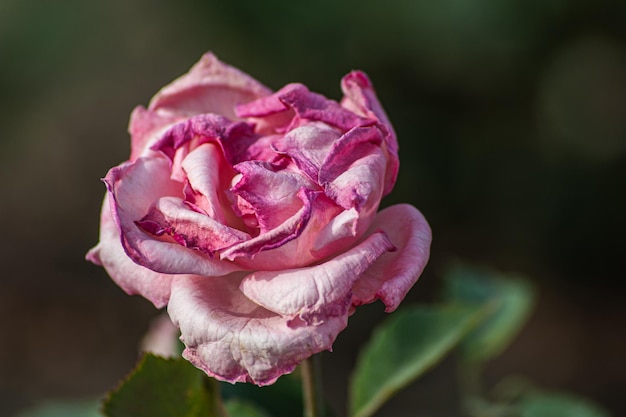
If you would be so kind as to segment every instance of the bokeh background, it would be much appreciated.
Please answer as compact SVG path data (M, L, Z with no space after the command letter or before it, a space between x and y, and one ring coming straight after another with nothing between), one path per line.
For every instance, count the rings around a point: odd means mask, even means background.
M207 49L275 89L296 80L332 98L340 99L339 78L357 67L368 72L400 138L402 167L395 191L382 203L411 202L424 212L434 231L431 263L409 297L409 302L437 301L440 276L451 258L524 275L537 287L536 311L513 345L488 367L485 380L489 385L510 372L526 375L542 386L572 391L595 400L616 415L626 415L626 283L625 253L626 219L626 2L607 0L439 0L261 1L47 0L0 0L0 268L0 415L6 416L45 399L94 397L113 387L136 362L138 341L157 311L143 299L124 295L100 269L82 260L85 252L97 241L99 208L104 188L98 179L128 155L127 120L133 106L146 103L159 88L186 71ZM383 313L381 306L371 306L356 314L335 345L335 353L324 355L328 395L334 408L344 410L347 379L357 351ZM446 361L381 410L381 415L412 415L416 408L431 416L456 415L449 399L455 383L453 366Z

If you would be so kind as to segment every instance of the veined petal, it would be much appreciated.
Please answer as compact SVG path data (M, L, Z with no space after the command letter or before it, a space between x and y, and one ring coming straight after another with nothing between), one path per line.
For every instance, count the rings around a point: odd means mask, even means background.
M258 140L258 136L254 134L253 126L245 122L234 122L222 116L214 114L203 114L192 117L174 125L164 133L162 138L152 146L152 149L160 151L167 156L170 160L174 161L181 148L186 146L187 153L204 143L211 142L216 143L221 149L227 161L232 165L247 159L246 151L252 144Z
M341 131L321 122L311 122L303 125L292 130L279 139L274 142L273 145L277 152L289 156L300 170L314 183L318 183L320 170L333 145L341 136Z
M308 192L310 200L305 206L311 205L310 214L304 225L299 229L297 238L286 240L284 244L266 248L248 257L243 253L233 260L245 270L281 270L306 266L318 261L336 252L328 252L327 247L320 250L314 250L313 246L320 232L343 211L322 192ZM283 224L280 228L293 227L299 217L308 213L308 209L302 210ZM351 238L351 241L343 240L328 246L337 250L343 249L351 245L357 239ZM273 236L272 231L268 236L264 237L259 236L259 241L265 240Z
M353 127L372 125L375 121L362 117L343 107L336 102L316 93L309 91L307 87L298 83L289 84L270 96L264 97L255 101L237 106L237 116L256 119L270 116L274 116L286 111L290 117L281 120L285 122L289 121L292 115L296 117L291 121L290 128L294 128L303 123L319 121L346 131ZM282 126L275 125L278 128L287 128L287 123Z
M312 246L311 251L318 259L322 259L333 254L341 252L344 248L352 246L365 231L360 229L370 227L368 222L366 227L364 226L366 222L360 222L360 213L354 208L351 209L342 211L325 224L323 228L321 228L316 236Z
M353 71L345 76L342 80L341 87L344 94L341 104L344 108L348 109L359 115L379 122L379 128L382 130L388 154L388 161L385 178L385 184L383 195L387 195L391 190L395 183L399 169L398 148L397 138L394 130L386 114L377 97L372 84L366 74L360 71Z
M285 87L276 94L279 98L281 102L294 109L297 115L301 120L314 121L320 121L346 131L356 126L367 126L373 124L372 121L361 117L339 105L336 101L330 100L319 94L311 92L303 84L289 84L289 88Z
M386 162L384 153L379 146L381 140L379 131L375 128L358 127L349 131L336 143L324 162L320 172L320 183L324 186L326 194L340 206L346 210L354 208L359 212L360 231L363 232L368 226L377 209L383 192Z
M199 146L190 152L184 159L181 164L192 191L187 193L187 199L196 206L200 208L209 216L219 222L225 223L224 203L221 201L220 197L229 184L234 172L224 161L220 148L216 144L207 143ZM222 177L225 172L227 174Z
M219 114L232 119L236 117L234 112L235 106L271 94L270 90L243 72L220 61L211 53L206 53L187 73L160 90L152 99L149 106L149 110L155 110L160 109L176 115L188 117L199 114L212 113Z
M351 302L353 283L384 253L395 248L384 233L374 233L361 243L347 251L338 255L323 263L310 267L278 271L257 271L245 277L240 286L241 291L254 302L290 320L299 319L308 324L320 325L330 318L347 315Z
M169 162L165 157L149 158L142 157L132 162L123 164L110 170L105 179L110 198L112 216L120 229L122 246L129 257L135 262L156 272L175 274L194 274L210 276L224 275L240 268L228 262L219 261L197 251L189 249L174 242L164 241L153 236L137 226L135 222L143 218L153 204L162 197L182 195L182 185L169 179Z
M128 130L131 136L131 151L130 160L132 161L141 156L147 156L154 152L151 148L161 137L164 132L172 125L181 120L181 117L160 111L150 111L141 106L137 106L131 114Z
M293 172L283 169L283 167L260 161L248 161L238 164L233 168L241 174L239 181L232 187L231 191L245 200L253 208L257 218L261 234L266 233L279 226L301 209L304 203L298 194L301 189L313 189L318 187L298 172Z
M253 258L260 252L280 247L298 237L302 232L308 223L311 217L312 207L312 202L315 193L309 190L301 189L297 195L303 204L299 210L277 227L246 241L235 245L227 249L221 253L221 259L234 260L238 258ZM249 263L242 259L237 259L238 263L256 269L262 269L253 267L254 263ZM276 258L275 265L280 265L282 261Z
M100 242L88 252L86 259L96 264L104 267L110 276L124 291L130 295L138 294L149 300L158 308L164 307L169 301L172 276L155 272L133 262L125 253L121 243L119 229L112 217L108 195L105 195L102 210L100 228Z
M156 201L151 207L147 215L135 223L149 233L156 236L169 235L178 243L187 248L199 250L204 253L212 256L219 251L251 238L248 234L223 224L204 214L196 212L188 207L182 199L175 197L163 197Z
M160 151L168 157L173 163L173 178L176 178L177 168L192 150L206 143L213 143L219 146L225 159L231 166L248 160L261 160L272 162L282 157L273 150L272 143L274 136L260 136L254 132L254 125L241 121L234 122L224 117L213 114L202 114L190 118L173 126L165 132L159 140L150 149Z
M421 274L429 258L431 239L431 230L427 222L421 213L411 205L403 204L389 207L379 212L369 230L382 230L388 235L392 243L399 249L395 252L384 254L360 277L353 288L354 294L352 304L356 306L372 302L376 299L381 299L385 304L387 312L394 311Z
M347 316L334 317L319 326L294 325L288 327L286 319L265 309L246 298L238 289L243 274L235 274L212 278L193 276L178 276L174 278L168 312L173 321L181 330L181 339L186 346L183 356L196 366L215 378L233 383L238 382L250 382L260 385L269 385L282 375L292 372L296 365L309 356L324 350L330 350L337 334L347 326Z

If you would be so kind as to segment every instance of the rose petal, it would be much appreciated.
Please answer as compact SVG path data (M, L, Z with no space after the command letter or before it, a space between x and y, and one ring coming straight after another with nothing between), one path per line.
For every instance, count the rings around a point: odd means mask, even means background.
M215 143L219 146L227 162L231 165L250 160L264 160L270 162L282 158L271 147L274 136L260 136L254 132L254 126L246 122L234 122L224 117L213 114L204 114L193 117L174 125L164 133L161 139L152 145L151 149L160 151L168 157L173 163L172 178L182 178L179 167L189 152L205 143Z
M219 145L227 160L232 165L247 160L246 150L259 138L254 133L253 126L245 122L234 122L224 117L214 114L204 114L188 118L184 121L174 125L164 133L162 138L152 146L152 149L160 151L173 161L182 147L187 146L185 154L204 143L213 142Z
M301 189L313 189L318 187L301 174L288 171L279 166L259 161L249 161L238 164L234 167L242 176L235 186L230 191L242 198L253 208L260 227L260 233L266 233L278 227L302 208L303 203L298 194Z
M292 130L274 142L273 145L277 152L284 154L290 157L301 171L313 182L318 183L320 169L334 143L341 137L341 132L337 129L320 122L314 122L303 125Z
M280 90L270 95L256 99L256 100L237 105L235 109L237 117L241 118L260 117L268 116L287 111L291 108L280 100L280 96L299 85L300 84L288 84Z
M312 203L315 193L309 190L301 189L296 196L304 203L298 211L277 227L270 230L244 242L235 245L227 249L221 253L221 259L233 260L241 257L252 258L261 252L283 246L288 242L298 237L302 232L311 218L312 207ZM253 267L254 263L249 263L240 258L237 262L241 265L246 265L248 268ZM285 264L282 260L277 259L275 263L276 268Z
M271 270L271 271L302 267L318 261L331 254L324 248L315 251L313 246L318 236L334 218L343 211L322 192L308 192L310 200L307 204L311 206L310 214L302 228L298 231L299 235L295 238L287 241L283 244L265 248L249 257L244 254L233 260L245 270ZM291 223L299 216L308 213L302 210L297 214L288 220L282 227L299 223ZM342 249L348 246L347 241L340 241L341 245L332 245L329 247ZM268 237L272 236L271 232ZM349 243L353 243L354 239Z
M233 383L238 382L250 382L260 385L273 384L280 375L292 372L296 365L309 356L324 350L330 350L338 333L346 327L347 316L335 317L318 326L295 325L289 326L284 318L261 307L246 298L238 289L242 274L215 278L179 276L174 279L168 311L173 321L181 330L181 339L186 346L183 356L196 366L215 378Z
M290 112L295 111L295 117L291 124L290 129L297 127L302 123L320 121L346 131L353 127L372 125L374 121L359 116L343 107L338 103L323 96L309 91L307 87L301 84L293 83L286 86L272 95L249 103L237 106L237 116L242 117L251 117L256 118L272 116L282 112Z
M88 252L86 259L96 264L104 267L110 276L124 291L130 295L138 294L149 300L158 308L164 307L169 302L172 275L157 273L135 263L127 256L121 244L119 230L111 215L109 196L105 194L102 210L100 228L100 242Z
M322 259L333 254L338 253L350 246L363 234L362 227L365 222L359 222L360 216L355 208L342 211L331 219L324 227L320 229L311 247L311 251L317 259Z
M143 337L140 344L140 352L148 352L166 358L175 358L179 356L179 329L174 325L169 317L166 313L163 313L151 320L148 331Z
M152 235L160 236L166 234L173 237L175 241L190 249L196 249L211 256L219 251L251 238L248 234L223 224L206 215L190 209L182 199L174 197L162 197L150 209L147 215L135 223Z
M354 113L345 109L341 106L336 101L330 100L323 96L309 91L308 88L301 84L290 84L289 88L285 88L277 94L282 102L294 109L299 118L310 121L320 121L339 128L346 131L356 126L364 126L371 125L372 121L358 116Z
M340 206L347 210L353 207L362 212L364 217L376 210L382 194L386 161L384 153L378 146L381 140L379 131L374 128L357 127L349 131L336 142L322 165L319 176L319 183L324 185L326 194Z
M347 75L342 79L341 86L344 96L341 105L361 116L379 121L379 126L382 131L388 154L388 160L385 184L383 195L387 195L391 190L395 183L399 169L398 146L396 135L394 130L388 118L377 97L372 84L366 74L360 71L353 71Z
M166 130L182 118L171 114L165 114L159 111L154 112L147 110L141 106L137 106L131 114L128 130L131 136L131 154L129 159L132 161L141 156L147 156L154 152L151 148L161 137Z
M388 235L392 243L399 249L395 252L384 254L362 275L353 288L354 294L352 304L356 306L372 302L376 299L381 299L385 304L387 312L394 311L421 274L429 258L431 238L431 229L422 214L415 207L405 204L390 206L379 212L369 230L382 230Z
M309 324L322 324L330 318L347 315L351 300L353 283L385 252L395 248L384 233L374 233L361 243L347 251L338 255L323 263L311 267L276 271L257 271L244 278L240 286L241 291L251 300L269 310L279 314L291 321L298 318Z
M223 159L222 153L218 146L208 143L199 146L189 153L184 159L181 164L191 188L190 192L186 192L187 200L203 210L207 215L219 222L225 223L224 203L219 196L224 196L224 192L228 185L234 173Z
M210 276L224 275L239 268L228 262L215 260L206 255L175 243L157 239L137 226L135 222L141 219L149 210L152 204L162 197L182 195L182 185L169 179L169 162L165 157L151 158L142 157L133 162L123 164L110 170L105 179L109 193L113 218L120 227L122 244L128 256L135 262L156 272L175 274L194 274Z
M271 94L270 90L243 72L220 61L211 53L206 53L187 73L160 90L152 99L149 106L149 110L155 110L160 109L176 115L188 117L199 114L210 113L220 114L232 119L236 117L234 109L237 104L244 103Z

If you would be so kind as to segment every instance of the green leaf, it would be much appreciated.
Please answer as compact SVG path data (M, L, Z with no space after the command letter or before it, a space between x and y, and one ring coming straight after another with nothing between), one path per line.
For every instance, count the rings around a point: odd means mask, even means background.
M79 401L59 401L47 402L22 412L15 417L102 417L102 415L99 411L100 405L100 400L81 400Z
M523 279L504 276L499 274L458 265L448 271L445 277L446 285L444 291L445 300L465 304L469 303L479 305L490 304L492 308L488 318L475 330L464 339L462 346L462 351L466 359L472 361L485 361L495 356L505 349L525 322L531 312L534 299L532 289L529 283Z
M364 417L371 416L387 399L442 359L485 314L485 310L474 306L419 306L396 313L376 330L371 340L366 346L359 357L350 387L350 416L355 417Z
M230 400L224 403L230 417L268 417L268 414L261 410L255 405L251 404L253 403L237 400Z
M216 399L217 391L209 384L205 375L184 359L167 359L150 354L146 354L128 378L105 400L103 408L106 417L199 417L218 416Z
M564 394L534 394L526 397L517 405L518 413L519 417L609 417L609 414L594 404L584 399Z

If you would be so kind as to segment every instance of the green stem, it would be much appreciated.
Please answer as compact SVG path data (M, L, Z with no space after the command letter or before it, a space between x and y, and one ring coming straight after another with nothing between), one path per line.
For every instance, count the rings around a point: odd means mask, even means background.
M304 417L323 417L323 398L321 386L320 355L315 355L307 359L301 364L301 370L303 391L304 413Z

